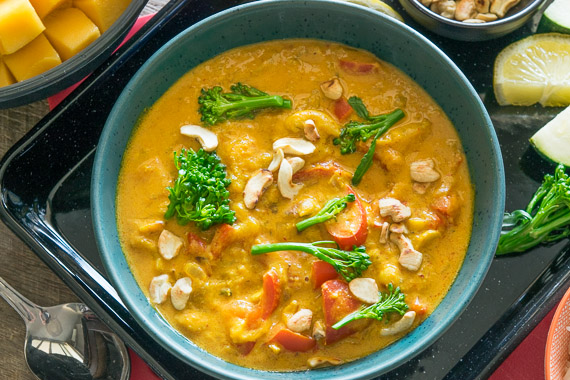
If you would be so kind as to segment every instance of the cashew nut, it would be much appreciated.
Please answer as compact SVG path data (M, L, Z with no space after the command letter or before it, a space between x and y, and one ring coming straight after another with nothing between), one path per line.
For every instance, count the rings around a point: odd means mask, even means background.
M316 340L324 339L326 337L325 328L323 321L319 320L318 320L314 323L313 328L312 337Z
M167 274L163 274L152 279L149 288L149 294L151 303L156 304L160 304L164 302L167 298L168 292L171 288L171 285L169 281L169 277Z
M293 169L291 165L288 160L282 160L279 170L278 175L278 188L284 198L292 199L304 185L300 184L296 184L292 183Z
M287 324L287 328L295 332L299 333L310 329L313 315L312 311L308 309L301 309L295 313L292 317L288 319Z
M520 0L492 0L490 10L490 12L495 14L500 18L504 17L508 10L509 10L517 4L518 4Z
M254 209L260 197L273 181L273 175L271 171L267 169L260 169L251 177L247 183L243 192L245 206L249 209Z
M379 238L380 243L384 244L387 242L389 231L390 224L387 222L386 222L382 223L382 224L380 236L380 240Z
M274 152L273 158L270 164L269 165L268 170L272 171L273 172L280 168L281 161L282 161L284 157L284 153L282 149L278 149L278 150Z
M192 281L189 277L185 277L177 280L174 286L172 287L170 296L171 302L175 309L179 310L183 310L186 306L186 304L192 291Z
M475 0L458 0L456 4L455 19L461 21L474 18L477 13L476 9Z
M410 174L412 179L417 182L427 183L428 182L434 182L440 178L440 174L434 169L435 165L434 161L431 159L427 159L423 160L419 160L411 163L410 168Z
M339 79L338 78L334 78L330 80L322 83L321 82L320 87L325 97L326 97L332 100L336 100L340 99L343 93L343 89Z
M295 112L286 118L284 124L287 129L291 131L297 131L304 126L306 120L311 119L318 128L321 133L324 132L335 137L339 135L341 127L333 118L326 113L318 110L309 109Z
M314 142L318 141L320 138L320 136L316 127L315 122L311 119L307 119L304 124L304 132L305 136L309 141Z
M169 260L177 256L179 252L183 245L183 240L171 232L167 230L163 230L160 235L158 241L158 248L159 252L164 259Z
M365 303L372 304L376 303L379 299L379 292L378 287L375 280L371 278L356 278L349 282L349 288L352 294L359 300Z
M276 151L282 149L285 154L304 155L312 154L315 150L315 146L310 142L303 139L297 138L282 138L274 142L273 146L273 150Z
M180 133L186 136L196 138L200 143L202 147L205 151L210 152L216 149L218 145L218 140L216 134L211 131L200 126L194 125L185 125L180 128Z
M410 217L411 215L411 209L403 204L398 200L390 197L386 197L379 200L379 209L381 216L385 217L387 216L391 216L394 222L400 222Z
M381 329L380 335L385 336L394 335L403 332L407 330L412 326L415 319L416 313L415 311L408 311L403 315L401 319L395 322L389 327Z
M411 240L404 235L396 233L392 233L390 236L390 240L398 246L400 251L399 262L401 266L411 271L416 271L420 268L423 258L422 253L414 249Z
M343 360L337 358L331 357L324 357L317 356L309 358L307 362L310 367L313 368L320 366L329 364L332 365L339 365L343 363Z
M292 173L294 174L300 170L304 166L305 162L305 160L299 157L291 157L286 159L289 163L290 164L292 169Z

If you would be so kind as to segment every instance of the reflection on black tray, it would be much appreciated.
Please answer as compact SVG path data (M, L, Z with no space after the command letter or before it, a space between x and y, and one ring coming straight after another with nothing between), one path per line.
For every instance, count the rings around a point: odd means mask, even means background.
M89 202L92 161L99 135L108 113L121 90L140 65L155 51L173 36L193 23L217 11L238 3L230 0L202 1L173 0L112 58L108 61L59 107L45 118L4 157L0 170L2 195L1 217L72 289L163 377L173 379L206 377L158 346L131 317L107 281L94 241ZM411 361L387 374L379 379L469 379L487 377L557 302L570 282L570 248L562 242L550 247L540 247L528 253L495 259L484 282L472 303L456 323L434 344ZM479 93L489 111L501 144L507 178L507 210L525 207L546 172L552 172L552 166L546 163L529 147L528 138L560 110L538 107L501 107L496 104L492 91L492 60L504 46L531 32L528 26L513 34L487 43L457 42L425 33L430 39L450 56L466 74ZM420 31L425 31L406 18L407 23Z

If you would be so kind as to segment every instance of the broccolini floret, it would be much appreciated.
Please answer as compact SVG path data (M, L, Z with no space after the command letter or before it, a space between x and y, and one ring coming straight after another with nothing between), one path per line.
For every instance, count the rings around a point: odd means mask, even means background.
M291 101L284 98L278 95L270 95L253 87L238 83L231 87L231 93L223 93L223 89L218 86L208 89L202 89L198 102L200 105L199 111L201 115L201 121L207 125L211 125L228 120L235 119L242 119L246 118L253 119L257 111L266 108L281 108L290 109L292 105Z
M216 224L226 223L231 224L236 220L235 213L229 206L229 192L227 188L232 181L226 177L226 169L215 152L209 153L201 149L197 153L190 149L182 149L181 154L174 153L174 163L177 169L178 175L173 186L168 188L170 203L164 218L169 219L175 215L179 224L184 225L191 221L195 222L200 229L205 230Z
M352 181L353 185L358 185L365 173L371 165L376 147L376 140L398 121L404 117L403 110L397 109L387 114L371 116L360 98L354 96L348 99L348 102L360 118L366 120L366 122L354 121L349 121L342 130L339 137L334 139L333 143L340 146L342 154L348 154L356 151L356 143L359 141L366 141L370 138L372 138L371 144L369 149L362 159L354 174Z
M347 251L336 248L326 247L322 247L323 244L337 244L333 241L320 241L311 243L302 243L288 242L256 245L251 247L251 254L255 255L278 251L301 251L312 255L332 265L335 269L347 282L353 279L361 276L362 272L366 270L371 264L369 256L366 251L364 246L354 247L352 251Z
M333 218L348 206L348 202L353 202L356 198L353 193L349 193L349 194L343 197L339 198L334 198L328 201L319 212L315 215L296 224L296 229L300 232L307 228L316 224L325 222Z
M358 310L346 316L331 327L334 329L338 329L352 321L365 318L374 319L381 321L386 313L395 312L401 315L405 314L409 307L405 302L405 295L401 292L399 286L394 290L391 282L388 286L388 293L379 292L380 299L374 304L367 306L363 306Z

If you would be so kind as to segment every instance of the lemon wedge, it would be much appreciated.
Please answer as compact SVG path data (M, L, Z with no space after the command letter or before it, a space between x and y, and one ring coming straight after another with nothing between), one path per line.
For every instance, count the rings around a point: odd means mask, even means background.
M537 151L547 158L554 162L563 164L566 166L570 166L570 107L567 107L531 137L530 141Z
M368 7L392 17L402 22L404 22L403 18L400 14L387 4L382 1L378 0L343 0L348 2Z
M500 105L531 105L537 102L544 106L565 106L570 105L570 35L553 33L537 34L513 43L500 52L495 61L493 82L496 99Z

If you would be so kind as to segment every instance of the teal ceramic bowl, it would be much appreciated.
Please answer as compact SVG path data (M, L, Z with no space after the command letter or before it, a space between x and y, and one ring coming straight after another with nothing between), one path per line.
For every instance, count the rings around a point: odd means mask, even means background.
M498 143L489 117L474 89L453 62L428 40L407 26L381 14L356 5L331 1L272 0L256 2L236 7L210 17L184 31L164 46L143 65L124 90L110 114L99 143L94 165L91 190L94 222L97 241L106 269L115 288L134 317L161 345L184 361L204 372L220 378L237 379L286 379L292 376L290 372L267 372L249 369L230 364L202 350L170 326L148 302L132 275L122 252L117 232L114 206L117 182L122 156L132 130L142 112L153 104L179 77L198 64L226 50L242 45L273 39L306 37L335 41L367 50L398 67L423 87L441 106L455 125L463 142L475 188L475 210L472 237L464 263L452 287L434 313L417 328L397 342L364 358L336 367L305 371L300 375L304 379L367 379L397 367L429 346L457 319L475 294L491 263L498 239L504 206L505 187L502 160Z

